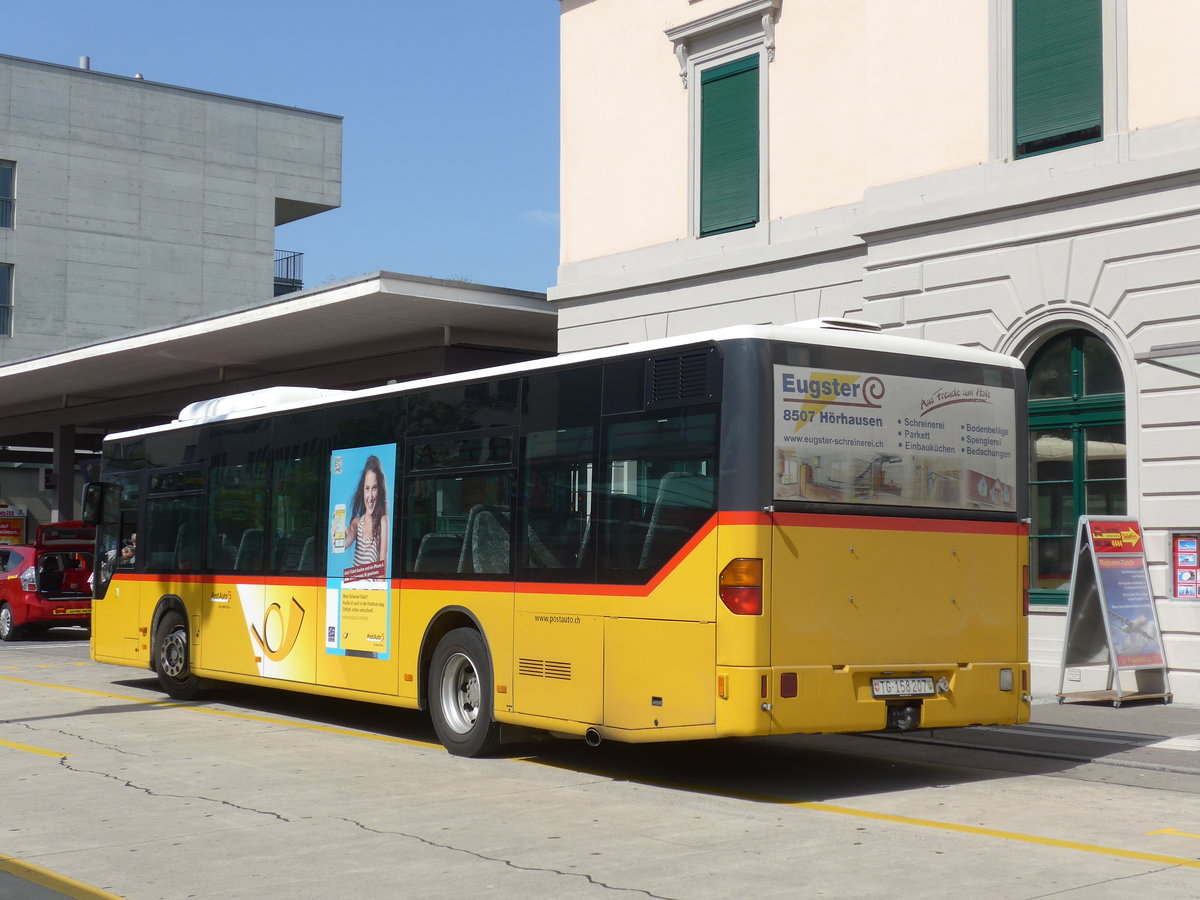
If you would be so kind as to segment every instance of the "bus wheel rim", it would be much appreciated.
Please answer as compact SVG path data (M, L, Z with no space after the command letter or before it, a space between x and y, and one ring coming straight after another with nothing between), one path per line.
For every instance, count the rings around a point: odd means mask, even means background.
M171 631L164 639L161 654L161 663L163 667L164 674L173 679L178 679L185 675L187 666L187 643L186 634L182 628L178 628Z
M443 669L440 694L442 711L447 723L456 733L465 734L471 731L477 720L480 702L480 688L478 675L474 665L468 656L459 652L452 655L447 661Z

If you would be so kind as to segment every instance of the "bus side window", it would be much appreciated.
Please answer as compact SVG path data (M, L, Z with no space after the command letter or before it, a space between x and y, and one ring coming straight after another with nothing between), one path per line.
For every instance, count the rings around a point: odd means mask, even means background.
M466 473L468 474L409 477L405 487L405 572L418 575L453 572L469 575L509 575L512 570L512 472Z
M445 573L456 572L463 549L463 540L461 534L432 532L423 535L420 540L413 565L413 571L419 573L441 572Z
M458 572L480 574L507 574L510 570L510 545L511 523L509 509L479 503L469 511L458 568Z
M620 417L606 425L604 472L608 475L601 502L600 581L614 583L643 583L664 565L706 524L716 510L717 415L712 407L683 407Z
M592 515L595 428L589 426L526 433L524 437L524 455L522 477L524 527L521 532L521 551L525 577L537 580L580 580L591 573L583 571L584 549L591 525Z
M269 528L267 534L269 544L267 569L270 574L291 575L312 575L317 573L317 538L324 526L321 461L315 454L292 450L289 454L273 461L270 475L271 491Z
M638 564L639 569L655 568L663 563L704 524L715 507L713 478L682 472L669 472L663 476L660 482Z

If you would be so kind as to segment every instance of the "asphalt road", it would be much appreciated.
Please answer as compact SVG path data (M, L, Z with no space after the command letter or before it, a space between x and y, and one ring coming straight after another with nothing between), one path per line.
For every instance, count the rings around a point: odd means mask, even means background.
M1042 702L1035 707L1035 723L1015 729L968 729L894 737L818 736L642 746L550 741L512 745L501 758L466 761L444 753L421 713L242 687L225 687L198 703L169 703L148 672L92 663L82 633L62 630L38 642L0 644L0 899L119 898L126 900L364 898L630 898L839 897L1125 898L1141 893L1159 900L1200 897L1200 710L1159 704L1112 707Z

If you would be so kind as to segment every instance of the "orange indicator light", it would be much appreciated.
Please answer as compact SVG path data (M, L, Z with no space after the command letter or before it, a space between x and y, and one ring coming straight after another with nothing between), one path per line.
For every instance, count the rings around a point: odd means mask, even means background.
M722 571L719 578L719 595L725 606L735 615L761 615L763 611L762 596L762 583L763 561L758 558L738 558L729 562Z

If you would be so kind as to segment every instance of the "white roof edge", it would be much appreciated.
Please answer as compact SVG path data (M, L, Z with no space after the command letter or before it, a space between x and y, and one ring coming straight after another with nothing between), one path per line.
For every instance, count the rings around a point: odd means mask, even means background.
M859 330L858 321L820 319L781 325L738 325L707 331L571 352L541 359L452 374L442 375L351 391L327 390L328 399L369 398L459 382L524 373L560 365L601 360L623 355L655 351L713 340L769 339L818 344L849 349L865 349L911 356L931 356L930 351L936 348L937 358L1017 369L1025 368L1019 360L995 351L867 330ZM180 419L171 423L111 434L110 438L121 439L214 421L243 418L263 411L282 412L307 407L323 401L299 399L268 407L257 406L211 418ZM242 396L242 394L191 404L187 409ZM269 388L246 393L257 394L278 389ZM316 388L287 390L322 391Z

